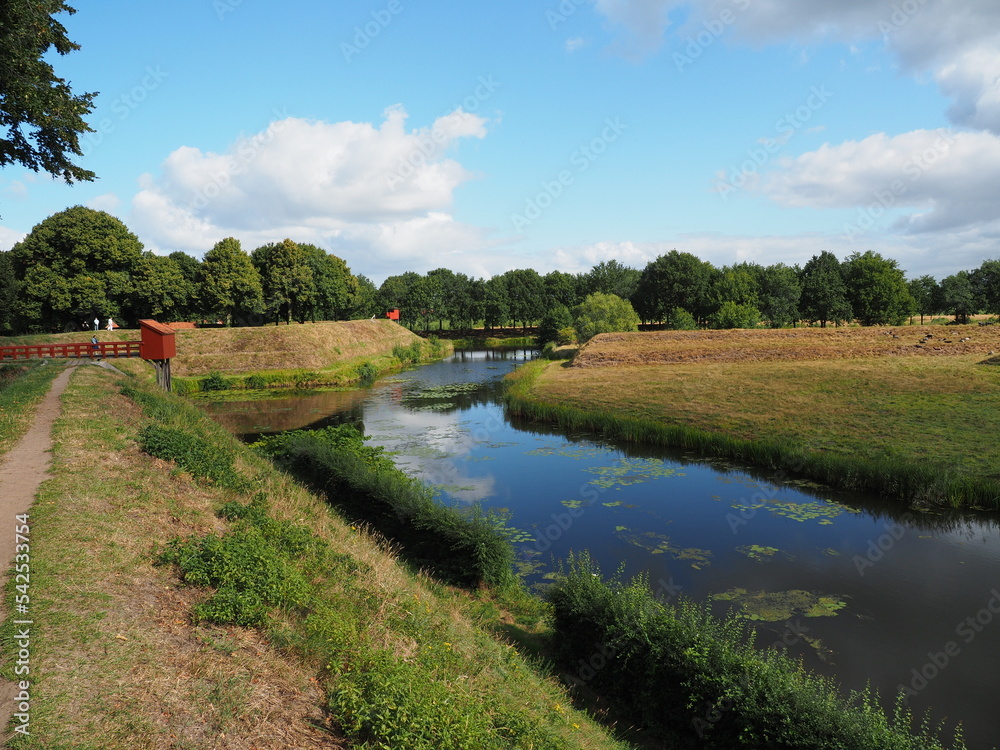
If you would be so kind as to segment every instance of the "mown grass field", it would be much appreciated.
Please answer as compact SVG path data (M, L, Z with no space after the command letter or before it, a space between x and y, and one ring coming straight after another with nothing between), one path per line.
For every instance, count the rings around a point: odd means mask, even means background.
M1000 330L996 327L933 327L931 341L917 349L928 327L897 328L898 340L884 329L836 329L796 331L674 332L643 334L604 334L587 343L572 363L550 363L531 387L528 398L542 403L617 414L622 418L683 426L744 440L792 444L807 452L836 455L850 459L877 459L944 466L969 479L1000 480L1000 453L994 437L1000 433L1000 366L987 364L1000 349Z
M514 611L484 590L471 592L446 587L401 565L380 540L342 521L328 506L176 396L156 395L150 377L124 377L96 367L78 368L63 398L63 413L56 425L53 477L44 483L31 513L31 734L7 745L19 748L101 748L105 750L225 748L234 750L361 746L372 723L400 738L370 747L453 747L415 739L438 731L432 718L442 711L459 723L519 722L524 732L549 738L541 747L623 748L591 719L575 710L558 682L489 631L503 624L527 633L540 626L541 611ZM218 515L225 503L244 503L263 497L275 521L297 525L345 565L330 569L305 566L298 573L310 588L308 603L275 609L260 628L211 624L194 616L195 607L213 594L212 588L181 583L176 566L155 564L171 540L225 535L235 524ZM140 450L140 432L150 424L191 435L225 456L239 488L197 477ZM124 381L148 391L155 416L120 391ZM8 622L3 631L3 674L12 677L13 631ZM394 675L384 686L374 681ZM353 713L337 714L347 704Z

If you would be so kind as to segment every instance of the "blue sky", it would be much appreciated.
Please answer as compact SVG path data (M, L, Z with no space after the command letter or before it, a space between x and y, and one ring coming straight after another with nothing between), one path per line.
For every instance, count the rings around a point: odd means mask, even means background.
M719 266L741 261L802 263L823 249L845 256L872 248L898 260L909 275L944 276L1000 256L1000 3L983 0L569 0L448 3L416 0L334 3L250 0L180 0L170 3L78 2L76 14L62 19L81 50L53 62L76 91L99 91L81 162L100 179L71 186L11 166L0 172L0 249L7 249L44 218L71 205L89 205L119 216L154 253L184 251L199 257L224 236L237 236L248 249L287 237L320 245L377 282L391 274L445 267L483 277L517 267L577 272L613 258L638 268L669 249L687 250Z

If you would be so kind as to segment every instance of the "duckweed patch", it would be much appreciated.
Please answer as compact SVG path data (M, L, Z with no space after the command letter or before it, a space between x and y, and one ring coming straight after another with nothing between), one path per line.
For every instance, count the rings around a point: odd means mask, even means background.
M763 562L774 558L780 551L778 548L753 544L736 548L737 552L746 556L752 560L759 562Z
M712 553L711 551L698 548L680 548L672 544L667 536L654 531L636 532L622 526L616 526L615 535L623 541L653 554L667 554L673 559L680 561L689 562L692 568L699 570L710 565Z
M776 622L787 620L797 615L808 617L824 617L837 615L848 604L835 597L822 595L796 589L778 592L759 591L753 592L737 587L724 592L711 595L712 600L733 602L738 606L741 614L751 621Z
M638 484L662 477L683 476L683 473L679 472L673 467L667 466L663 460L646 458L621 458L616 461L615 465L602 467L591 467L584 470L589 473L596 474L600 477L588 483L606 489L619 489L623 487Z
M773 515L790 519L799 522L818 519L819 525L833 525L833 519L845 513L859 514L860 510L829 500L814 502L794 502L771 500L771 501L753 504L734 503L731 507L742 513L753 513L761 509L765 509Z

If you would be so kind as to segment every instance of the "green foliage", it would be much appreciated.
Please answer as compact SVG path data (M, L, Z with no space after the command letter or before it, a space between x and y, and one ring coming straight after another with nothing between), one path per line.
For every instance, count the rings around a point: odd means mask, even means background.
M357 369L357 378L361 383L368 384L373 383L379 373L378 368L370 361L361 364Z
M964 324L968 322L968 317L977 311L977 303L970 275L967 271L961 271L942 280L939 286L939 301L938 306L940 310L954 315L956 322Z
M314 320L341 320L346 318L359 290L358 280L351 273L349 268L343 259L311 244L298 244L312 272L314 293L307 303L307 316Z
M665 321L667 328L675 330L694 330L698 329L698 324L694 317L687 311L679 307L675 307L666 318Z
M364 436L349 424L319 430L288 433L264 440L258 446L263 453L304 480L325 491L330 502L351 519L367 523L399 545L403 556L415 564L430 569L443 579L456 584L474 587L482 583L500 587L513 585L513 549L507 539L513 531L506 528L503 518L491 513L484 514L478 507L464 512L435 502L431 491L396 469L380 448L366 447Z
M773 329L793 324L800 319L799 305L802 291L797 270L779 263L762 269L760 280L760 311L763 319L767 321Z
M810 259L803 268L800 277L802 291L801 296L801 314L808 320L820 322L824 328L829 320L838 323L850 320L853 316L840 263L832 253L825 251Z
M562 304L554 304L543 316L538 326L537 332L538 342L542 344L558 341L560 335L560 331L573 326L573 318L568 308Z
M393 356L397 358L402 364L416 364L420 362L423 357L423 352L420 340L414 340L408 345L398 344L393 347Z
M36 225L25 239L15 245L11 252L15 276L20 281L19 297L15 306L19 330L58 331L65 329L80 330L82 322L98 317L130 315L128 307L135 294L135 276L142 259L142 245L121 221L107 213L79 206L75 206L53 215Z
M760 322L760 313L758 309L750 305L736 303L732 301L725 301L718 310L709 317L710 327L716 329L743 329L756 328Z
M217 371L213 371L207 376L203 378L199 381L199 389L204 392L223 391L230 389L230 384L226 378Z
M171 257L158 256L151 253L144 253L136 269L134 280L134 298L131 303L131 313L138 319L150 318L165 321L182 320L191 306L196 294L196 286L185 275L179 263Z
M914 311L920 315L922 325L924 316L938 312L939 294L937 282L932 276L924 275L907 283L908 290L913 301Z
M198 292L202 313L211 318L220 318L227 324L256 322L263 309L263 294L260 274L248 255L244 252L238 240L230 237L222 240L206 253L198 273Z
M256 248L251 254L251 259L261 278L265 313L276 323L281 320L290 323L295 320L303 324L315 307L317 290L313 267L305 249L290 239L286 239L279 243L272 243Z
M868 251L862 254L857 252L848 257L843 266L843 276L848 292L848 299L854 315L862 325L902 325L914 309L914 301L911 296L903 274L896 261L885 258L878 253Z
M637 289L641 273L637 270L626 266L613 259L609 261L601 261L580 277L579 284L580 297L598 292L615 295L623 299L631 299Z
M910 734L911 715L899 708L889 719L868 692L841 698L834 681L812 674L780 652L753 649L753 631L737 616L716 620L704 606L682 601L674 607L657 599L643 576L628 581L604 580L586 553L571 558L548 596L553 607L553 640L559 665L571 670L590 659L599 646L608 663L602 669L594 669L587 686L615 705L629 719L670 747L696 743L697 748L727 750L738 748L812 750L939 750L946 746L929 733ZM953 746L958 750L965 747L959 739Z
M245 489L249 482L235 469L233 453L228 449L213 443L202 437L181 429L151 423L139 433L138 439L140 447L144 452L161 459L174 462L180 467L195 477L211 480L221 486L237 490Z
M0 121L6 136L0 139L0 167L17 163L34 172L44 171L69 183L94 180L95 174L73 163L71 158L82 155L79 134L92 131L83 118L92 111L96 93L74 94L66 81L56 76L51 63L55 53L65 55L80 48L66 35L66 28L53 16L76 11L61 0L6 0L0 7L0 89Z
M715 269L708 263L691 254L672 250L647 264L641 275L634 297L636 309L644 321L663 321L673 309L680 307L689 311L698 319L704 319L712 309L711 285Z
M246 389L257 390L268 388L268 381L264 376L258 373L254 373L244 378L244 385Z
M598 292L587 296L583 303L574 309L574 326L581 341L585 342L599 333L618 332L633 332L638 330L639 318L630 302L613 295Z

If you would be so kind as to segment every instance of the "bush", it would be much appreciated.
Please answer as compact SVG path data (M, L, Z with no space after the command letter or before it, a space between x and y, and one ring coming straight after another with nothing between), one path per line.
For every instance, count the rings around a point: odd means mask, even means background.
M370 524L381 533L401 546L401 555L418 566L426 567L448 582L473 587L483 583L501 587L515 583L512 566L515 552L508 540L514 531L506 527L502 518L493 514L483 514L478 507L465 512L438 504L429 490L397 469L381 449L364 445L365 438L350 424L313 431L299 431L266 439L255 445L265 454L327 494L328 501L353 520Z
M755 306L739 304L726 300L718 310L710 316L709 321L710 327L717 329L745 329L756 328L760 322L760 312Z
M407 346L400 344L395 345L393 349L393 354L401 363L405 364L410 363L415 364L420 362L423 356L421 342L417 339Z
M227 390L231 387L229 383L219 372L215 371L200 380L200 390L204 392L219 391Z
M574 309L574 326L580 341L585 342L599 333L616 332L637 332L640 321L630 302L615 295L598 292L587 296L585 300Z
M268 383L263 375L256 373L245 377L244 382L245 388L253 390L260 390L268 387Z
M363 362L357 369L357 377L359 381L365 384L370 384L375 380L378 375L378 368L371 362Z
M833 681L810 673L780 652L754 650L753 634L744 621L732 616L724 620L715 619L706 608L687 601L673 607L656 599L643 576L628 582L604 581L586 554L568 560L568 568L548 593L553 607L553 641L558 662L571 670L593 655L597 643L609 662L591 676L587 686L615 704L627 717L672 747L686 742L703 749L816 750L940 750L946 746L929 734L911 735L909 714L898 708L890 721L868 693L841 698ZM959 738L953 747L959 750L965 747Z
M675 307L670 313L667 318L666 323L667 328L675 330L697 330L699 326L693 315L679 307Z

